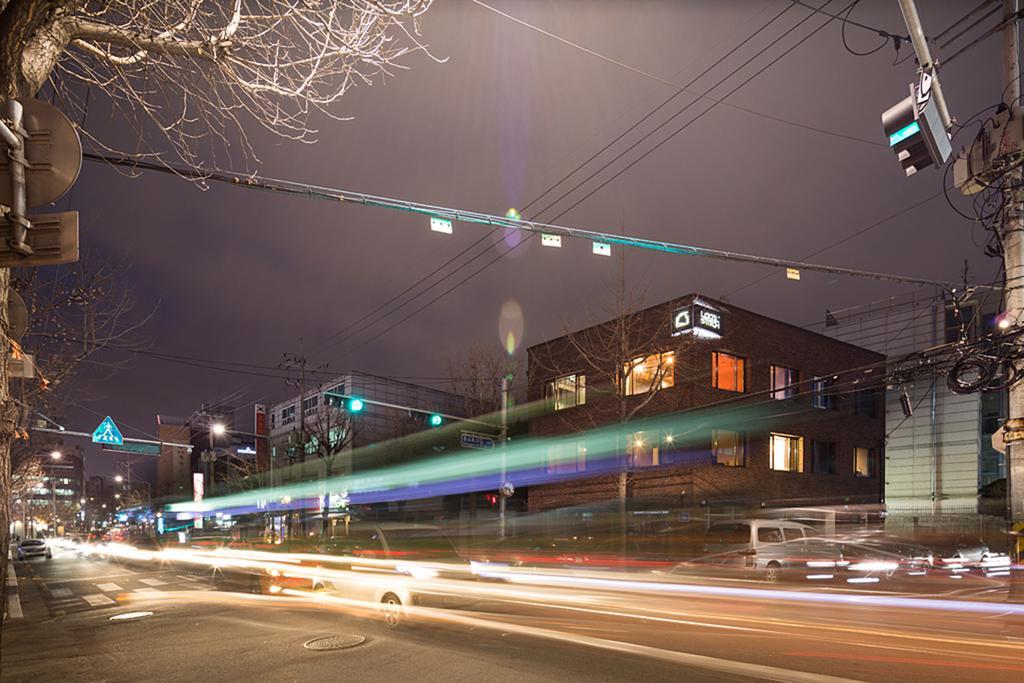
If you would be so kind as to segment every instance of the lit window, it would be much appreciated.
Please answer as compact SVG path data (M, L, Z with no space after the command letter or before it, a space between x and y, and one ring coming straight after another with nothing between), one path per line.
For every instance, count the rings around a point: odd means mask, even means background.
M788 399L794 397L797 391L798 373L796 369L775 365L771 365L771 395L773 399Z
M825 474L834 475L838 474L836 443L832 442L825 442L816 440L812 442L812 471L816 474Z
M664 352L637 358L623 365L623 373L625 380L625 394L630 396L649 392L657 388L662 389L672 387L674 383L674 352Z
M833 380L830 378L816 377L812 380L812 408L827 410L834 409L835 405L835 398L831 391Z
M545 398L553 401L554 410L560 410L586 404L586 377L582 374L568 375L546 382L545 387Z
M655 440L645 437L644 432L635 432L630 438L627 448L627 452L631 467L645 467L656 466L660 464L660 450L659 443Z
M772 433L770 437L770 457L771 469L782 471L799 472L803 471L803 441L802 437Z
M860 477L877 477L877 450L872 448L867 448L855 447L854 468L854 475Z
M712 352L712 386L720 389L738 392L745 391L744 377L745 371L745 360L740 357L721 352Z
M547 454L548 459L547 472L552 473L566 473L583 472L586 468L586 447L582 442L574 443L563 442L549 447Z
M728 430L712 430L712 448L716 464L727 466L742 467L746 465L745 440L745 435L740 432Z

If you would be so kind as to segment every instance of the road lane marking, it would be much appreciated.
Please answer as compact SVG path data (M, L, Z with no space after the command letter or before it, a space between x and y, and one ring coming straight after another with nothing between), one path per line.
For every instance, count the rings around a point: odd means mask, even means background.
M67 588L54 588L50 590L51 595L55 598L64 598L69 597L73 595L71 589Z
M106 595L98 594L83 595L82 598L92 606L96 607L109 604L115 604L115 601Z
M155 588L149 587L141 588L134 589L134 592L138 593L153 594L158 594L161 592Z
M196 581L203 580L199 577L198 577L187 575L177 575L176 574L177 578L191 581Z
M145 579L140 579L140 583L144 583L150 586L158 586L165 585L168 583L160 579L152 578L143 578Z
M121 586L115 583L103 583L101 584L96 584L97 588L104 592L112 592L125 590Z

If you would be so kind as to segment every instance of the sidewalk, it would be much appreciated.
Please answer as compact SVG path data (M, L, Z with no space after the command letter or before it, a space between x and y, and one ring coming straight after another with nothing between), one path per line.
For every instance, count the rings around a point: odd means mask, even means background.
M6 599L5 612L2 616L4 623L14 620L23 618L24 614L21 606L18 588L18 579L13 561L8 560L8 566L7 581L5 589L7 594Z
M36 583L26 577L8 579L8 608L11 614L3 624L0 665L0 681L31 681L52 680L64 678L77 681L102 681L107 679L90 670L90 660L82 651L78 643L69 635L61 617L51 617ZM9 566L9 572L13 569L13 561ZM19 614L15 615L15 603Z

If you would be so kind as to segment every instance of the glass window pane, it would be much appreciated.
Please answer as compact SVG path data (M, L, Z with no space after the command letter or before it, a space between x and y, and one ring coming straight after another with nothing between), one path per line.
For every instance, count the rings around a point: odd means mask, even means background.
M798 373L796 369L781 366L771 365L771 382L772 398L777 399L786 399L795 397Z
M712 430L712 445L715 463L720 465L741 467L745 465L745 439L743 433L727 430Z
M712 385L717 388L726 390L744 392L744 359L730 354L719 352L713 352L712 365Z
M803 470L802 463L802 441L800 437L776 434L771 434L770 439L770 465L773 470L798 472Z
M625 380L625 395L636 395L649 392L660 379L659 388L668 388L674 386L674 352L666 352L633 359L628 363L624 364L623 373Z
M758 541L768 543L779 543L783 541L783 535L780 529L776 528L770 528L762 527L758 529Z

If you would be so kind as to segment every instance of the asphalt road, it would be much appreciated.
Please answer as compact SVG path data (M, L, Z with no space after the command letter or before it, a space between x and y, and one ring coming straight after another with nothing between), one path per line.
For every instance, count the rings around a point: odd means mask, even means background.
M417 681L601 681L674 680L699 681L847 679L881 681L1016 681L1024 679L1024 623L1019 615L889 607L716 596L633 593L584 587L494 586L495 593L463 612L445 612L393 632L378 619L354 616L337 607L299 598L215 591L208 577L176 567L127 566L57 551L54 559L17 563L26 617L5 625L0 679L7 680L318 680L331 676L345 681L405 677ZM305 649L307 641L327 636L355 636L366 640L353 647L326 652ZM153 615L129 621L111 621L112 616L142 611Z

